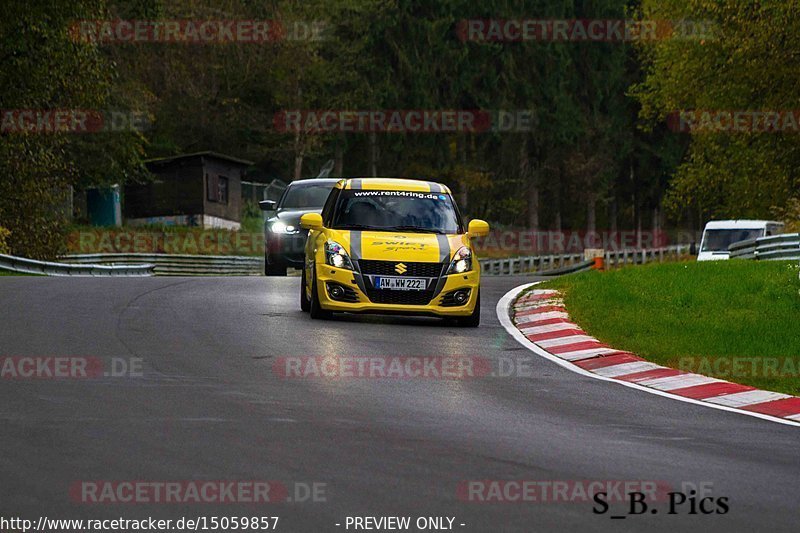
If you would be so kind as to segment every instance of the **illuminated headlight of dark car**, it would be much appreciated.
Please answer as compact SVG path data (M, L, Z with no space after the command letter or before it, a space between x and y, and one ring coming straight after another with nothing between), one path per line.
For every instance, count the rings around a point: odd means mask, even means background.
M472 252L467 246L463 246L455 253L448 269L447 274L460 274L472 270Z
M349 256L342 245L332 240L328 240L325 244L325 258L327 264L339 268L353 270L353 266Z
M294 234L299 231L299 227L292 225L288 225L280 221L275 221L269 225L269 228L272 233L281 234Z

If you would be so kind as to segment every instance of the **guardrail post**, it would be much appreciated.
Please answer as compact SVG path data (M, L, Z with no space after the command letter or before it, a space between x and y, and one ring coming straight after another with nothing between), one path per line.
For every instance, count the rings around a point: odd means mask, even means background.
M589 261L589 260L594 261L592 268L598 270L604 270L604 262L605 250L597 248L588 248L584 250L584 260Z

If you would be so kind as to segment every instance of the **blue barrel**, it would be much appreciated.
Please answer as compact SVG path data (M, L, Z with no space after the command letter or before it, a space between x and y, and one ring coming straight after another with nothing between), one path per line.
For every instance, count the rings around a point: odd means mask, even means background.
M120 191L119 185L115 185L108 188L87 189L87 210L91 226L100 226L104 227L121 225L121 214Z

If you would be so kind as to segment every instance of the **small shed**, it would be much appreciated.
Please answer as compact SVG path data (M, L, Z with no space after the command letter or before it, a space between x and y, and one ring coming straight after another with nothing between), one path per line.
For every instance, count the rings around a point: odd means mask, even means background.
M144 184L130 184L125 186L123 214L128 225L162 224L234 229L241 227L242 179L245 171L253 162L209 151L205 151L145 161L146 167L156 177L152 182Z

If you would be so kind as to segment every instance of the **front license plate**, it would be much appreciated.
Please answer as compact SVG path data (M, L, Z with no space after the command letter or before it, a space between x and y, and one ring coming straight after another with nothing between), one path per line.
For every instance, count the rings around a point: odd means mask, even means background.
M374 277L374 285L377 289L400 290L425 290L427 285L427 279L423 278L411 278L384 276L380 276L378 277Z

